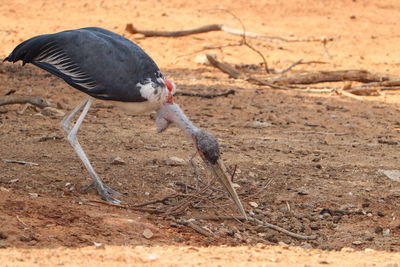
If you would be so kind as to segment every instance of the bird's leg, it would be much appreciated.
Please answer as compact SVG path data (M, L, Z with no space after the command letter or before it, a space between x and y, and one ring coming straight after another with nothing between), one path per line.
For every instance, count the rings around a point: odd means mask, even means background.
M102 199L116 204L122 202L110 196L110 194L124 195L103 184L101 180L96 173L78 141L76 136L80 126L84 119L87 114L92 102L92 98L88 98L80 103L72 112L63 119L61 123L63 128L67 134L67 139L74 149L85 166L89 173L93 179L93 183L82 190L87 190L95 187ZM83 107L83 110L73 127L71 125L71 120Z

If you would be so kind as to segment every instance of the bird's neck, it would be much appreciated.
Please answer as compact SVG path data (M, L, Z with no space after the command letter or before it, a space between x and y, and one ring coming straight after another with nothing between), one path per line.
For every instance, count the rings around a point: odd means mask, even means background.
M194 141L195 135L201 130L197 127L190 121L177 104L171 104L167 103L158 111L157 122L156 120L157 127L159 132L165 130L168 126L169 123L173 123L185 133L187 137Z

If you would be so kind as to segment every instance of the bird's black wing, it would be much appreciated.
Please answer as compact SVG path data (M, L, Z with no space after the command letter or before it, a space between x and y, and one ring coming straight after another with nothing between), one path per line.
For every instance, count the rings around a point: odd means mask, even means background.
M12 62L22 60L23 64L31 63L61 78L70 85L94 97L107 100L140 102L148 100L142 96L137 85L150 79L156 81L161 75L158 68L152 59L138 46L122 36L100 28L84 28L82 29L74 30L34 37L18 45L5 60Z

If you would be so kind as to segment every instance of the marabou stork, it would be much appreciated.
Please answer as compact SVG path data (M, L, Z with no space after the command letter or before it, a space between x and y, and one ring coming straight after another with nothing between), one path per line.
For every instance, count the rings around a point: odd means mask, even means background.
M67 138L93 179L92 183L84 189L95 188L102 199L114 203L120 203L120 201L110 195L122 195L103 183L96 173L78 141L76 136L79 128L91 105L93 98L123 102L128 102L132 109L137 112L157 111L156 125L158 133L165 130L171 122L175 124L192 140L197 152L229 193L242 215L247 216L228 176L224 165L220 158L218 143L213 135L193 125L178 106L173 101L173 94L176 88L175 84L165 78L154 61L136 44L120 35L104 29L93 27L37 36L25 41L18 45L4 61L14 62L22 60L23 64L30 63L59 77L71 86L90 96L79 104L62 120L61 125L67 135ZM71 121L80 110L82 111L74 125Z

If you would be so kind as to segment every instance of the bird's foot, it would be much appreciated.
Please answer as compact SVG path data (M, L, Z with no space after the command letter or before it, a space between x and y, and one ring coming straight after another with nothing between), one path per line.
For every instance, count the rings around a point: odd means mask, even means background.
M95 182L94 182L89 185L82 188L81 187L81 192L85 192L91 189L95 188L102 199L111 203L115 204L119 204L122 202L121 201L117 199L112 197L111 194L114 195L121 196L125 196L128 194L126 193L121 193L115 190L108 186L103 184L101 185Z

